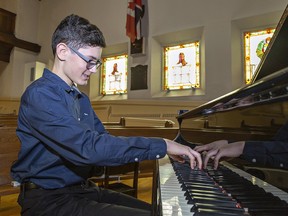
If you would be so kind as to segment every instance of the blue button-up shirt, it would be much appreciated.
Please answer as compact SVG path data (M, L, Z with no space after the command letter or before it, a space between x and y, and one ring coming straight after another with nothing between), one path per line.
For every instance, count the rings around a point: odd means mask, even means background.
M13 179L19 182L30 181L44 188L49 189L59 188L79 183L89 176L92 166L108 166L119 165L131 162L154 159L165 156L167 149L165 142L162 138L130 137L118 137L110 135L106 130L92 108L89 98L83 93L79 92L78 88L71 87L55 74L47 69L45 69L42 77L31 84L26 90L22 96L18 119L18 126L16 132L21 144L21 148L18 156L18 160L14 163L11 169L11 174Z

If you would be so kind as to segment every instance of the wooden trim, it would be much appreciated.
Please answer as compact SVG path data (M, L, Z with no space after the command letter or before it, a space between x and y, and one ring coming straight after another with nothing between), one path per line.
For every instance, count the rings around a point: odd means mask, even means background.
M13 46L24 49L37 53L39 53L41 49L41 48L42 47L37 44L30 42L26 41L16 38L14 34L11 34L0 32L0 42L5 43L5 44Z
M0 61L9 62L10 60L10 55L13 48L16 47L31 51L37 53L39 53L41 49L41 48L42 47L37 44L20 39L16 38L14 31L15 31L15 26L16 14L13 13L0 8Z

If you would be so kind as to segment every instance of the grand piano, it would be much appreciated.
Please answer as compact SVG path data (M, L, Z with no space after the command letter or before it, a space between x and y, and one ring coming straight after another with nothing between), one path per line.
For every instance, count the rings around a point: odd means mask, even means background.
M253 216L288 215L288 170L276 168L259 166L237 158L221 162L220 167L216 170L208 166L207 170L190 170L188 163L181 166L167 157L158 161L154 178L155 192L153 197L154 215L207 215L248 215ZM175 141L193 147L220 139L235 140L264 140L271 139L280 127L286 123L288 118L288 60L287 56L288 46L288 7L286 7L273 36L250 84L206 103L192 110L181 113L176 117L179 123L179 131Z

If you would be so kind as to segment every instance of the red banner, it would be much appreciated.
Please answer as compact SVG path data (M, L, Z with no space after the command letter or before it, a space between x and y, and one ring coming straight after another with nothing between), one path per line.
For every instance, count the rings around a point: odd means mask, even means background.
M141 39L141 20L144 14L142 2L142 0L128 0L127 18L126 21L126 35L130 38L131 42L133 42L137 39Z

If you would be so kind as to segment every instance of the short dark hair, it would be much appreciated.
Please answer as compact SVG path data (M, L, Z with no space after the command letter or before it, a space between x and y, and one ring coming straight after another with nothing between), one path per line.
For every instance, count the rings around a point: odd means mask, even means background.
M96 25L92 24L86 19L77 15L71 14L62 20L58 26L53 34L52 39L52 47L53 55L55 55L56 50L56 46L60 43L65 43L73 48L77 49L88 46L94 47L95 46L99 46L103 48L107 46L103 34L100 30Z

